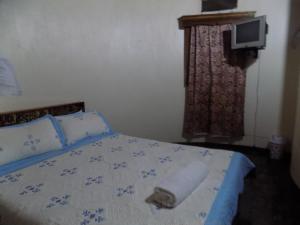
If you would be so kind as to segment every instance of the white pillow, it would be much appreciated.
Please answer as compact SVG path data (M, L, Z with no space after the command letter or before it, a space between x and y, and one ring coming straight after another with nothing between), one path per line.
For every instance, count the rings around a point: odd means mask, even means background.
M112 133L112 131L109 126L104 119L99 113L95 112L88 112L86 113L82 112L78 112L73 114L62 116L55 117L58 121L63 131L65 139L67 145L75 144L77 142L91 137L105 135Z
M59 127L54 123L58 123L51 116L47 115L39 119L32 121L28 123L0 128L0 165L5 164L10 162L28 157L34 155L39 154L50 151L62 149L64 145L63 141L60 134Z

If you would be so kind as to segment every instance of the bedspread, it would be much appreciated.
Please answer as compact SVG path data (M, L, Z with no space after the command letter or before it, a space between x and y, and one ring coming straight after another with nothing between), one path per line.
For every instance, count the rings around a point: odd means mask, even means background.
M28 167L0 177L0 225L28 225L88 225L100 224L107 225L198 225L205 224L209 215L213 215L212 208L218 209L216 198L218 194L222 197L219 190L224 187L224 177L229 176L227 171L231 165L232 159L236 153L189 146L178 145L127 136L119 134L115 134L101 140L95 141L67 152L61 155L44 160ZM184 201L178 206L172 210L158 208L144 201L152 194L154 186L169 174L196 160L204 162L209 167L209 175L201 185ZM253 166L249 163L247 172ZM208 221L214 221L211 217ZM235 193L237 197L239 193Z

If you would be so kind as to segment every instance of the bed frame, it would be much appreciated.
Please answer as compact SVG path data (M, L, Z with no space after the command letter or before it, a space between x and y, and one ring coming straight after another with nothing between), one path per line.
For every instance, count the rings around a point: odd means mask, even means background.
M75 103L70 103L58 105L49 106L37 108L21 110L17 111L6 112L0 113L0 127L18 124L31 121L32 120L39 118L47 114L50 114L54 116L63 115L64 115L80 111L85 111L85 106L84 102L73 102Z

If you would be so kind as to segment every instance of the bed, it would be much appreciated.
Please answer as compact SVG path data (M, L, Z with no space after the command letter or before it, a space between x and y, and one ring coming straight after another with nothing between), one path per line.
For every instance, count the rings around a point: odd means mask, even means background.
M60 150L29 157L4 166L0 166L0 225L7 225L43 225L85 225L92 224L115 225L206 225L231 224L233 219L236 214L239 194L243 191L244 178L254 167L253 163L243 155L239 153L228 151L173 144L129 136L115 132L102 136L94 136ZM202 184L184 201L174 209L164 209L148 203L146 201L153 191L154 186L168 174L181 168L187 163L198 159L209 167L209 174ZM84 110L84 103L74 103L65 105L1 114L0 118L6 118L6 125L29 121L48 113L55 115L67 114L76 111Z

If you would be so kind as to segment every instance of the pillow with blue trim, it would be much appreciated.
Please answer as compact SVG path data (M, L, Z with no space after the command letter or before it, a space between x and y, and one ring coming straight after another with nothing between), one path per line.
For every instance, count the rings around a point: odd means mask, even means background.
M78 142L92 137L105 135L112 134L113 132L108 124L105 120L102 115L96 112L79 112L63 116L59 116L55 117L58 121L63 131L65 139L67 145L72 145Z
M56 123L58 123L51 116L47 115L31 122L0 128L0 165L6 164L13 161L25 158L50 151L59 150L63 148L64 144L60 134L62 134L59 127Z

